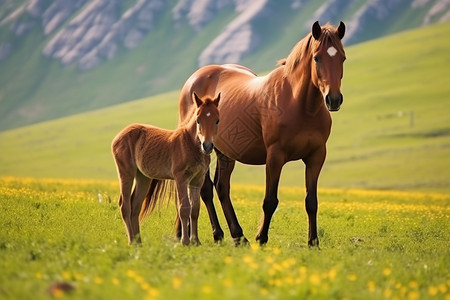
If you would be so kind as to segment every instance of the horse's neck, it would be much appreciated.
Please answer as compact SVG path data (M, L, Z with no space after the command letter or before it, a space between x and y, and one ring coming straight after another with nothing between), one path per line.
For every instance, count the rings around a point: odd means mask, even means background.
M293 100L301 106L300 109L305 112L309 115L314 115L318 113L324 104L322 100L322 96L320 90L313 84L310 71L311 67L312 66L308 65L305 67L308 72L304 72L300 70L302 66L299 66L297 70L288 76L288 80L291 86L293 98Z

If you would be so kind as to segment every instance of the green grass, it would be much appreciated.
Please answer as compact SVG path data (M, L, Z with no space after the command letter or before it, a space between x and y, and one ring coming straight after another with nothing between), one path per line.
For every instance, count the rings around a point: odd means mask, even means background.
M344 96L344 103L340 112L332 114L334 124L328 146L328 157L320 178L320 187L337 187L416 190L450 192L450 159L448 152L450 145L450 116L448 112L448 98L450 87L447 82L447 67L450 60L450 40L441 38L450 31L450 22L397 35L352 47L346 48L348 60L345 64L345 74L342 85ZM143 122L166 128L176 128L178 113L178 90L168 93L103 109L7 131L0 132L0 175L65 178L85 178L112 179L116 178L115 168L110 151L111 140L123 127L132 122ZM264 185L264 166L245 166L238 164L233 175L233 183ZM286 165L282 174L281 185L303 187L304 178L302 162L291 162ZM409 125L411 112L414 116L413 126Z
M267 246L261 248L253 241L258 225L263 187L235 185L234 204L245 234L251 241L251 246L235 248L226 227L226 237L222 244L214 244L206 212L202 210L199 223L199 236L203 244L198 247L182 247L173 237L172 224L176 211L172 204L154 213L142 225L143 247L129 247L117 204L118 183L108 181L32 179L3 177L0 182L0 299L49 299L48 288L56 283L70 283L75 289L67 299L306 299L442 299L450 297L450 282L447 274L450 263L449 240L450 196L441 194L325 189L320 193L319 234L321 249L307 249L307 223L303 205L303 190L296 188L281 188L280 193L282 200L272 222ZM64 291L52 291L53 297L64 297ZM219 212L220 221L225 226L223 214ZM102 194L102 203L98 199L98 194Z

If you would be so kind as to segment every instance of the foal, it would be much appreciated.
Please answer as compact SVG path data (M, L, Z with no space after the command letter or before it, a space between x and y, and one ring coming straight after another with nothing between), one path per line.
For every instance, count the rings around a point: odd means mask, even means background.
M129 244L141 242L139 222L147 213L152 211L157 201L161 199L166 187L165 180L174 179L178 193L178 201L177 206L182 228L181 241L182 245L199 244L197 226L200 204L200 192L210 161L210 154L214 147L214 139L217 133L219 118L218 106L220 98L220 94L214 99L207 98L202 100L194 92L192 97L196 105L193 109L192 118L175 130L168 130L141 124L132 124L123 129L112 141L112 151L116 164L120 185L120 195L119 204L123 221L126 227ZM133 191L133 181L135 182Z

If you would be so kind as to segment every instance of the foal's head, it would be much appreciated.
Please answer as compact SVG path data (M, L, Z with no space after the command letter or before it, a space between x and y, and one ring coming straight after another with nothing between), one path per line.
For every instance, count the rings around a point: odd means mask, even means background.
M345 33L345 26L343 22L336 28L332 27L328 25L321 27L317 21L312 25L312 36L310 48L312 56L312 80L315 86L319 88L325 100L327 107L330 111L338 111L343 101L343 96L340 91L341 81L343 74L343 64L346 58L344 50L341 41Z
M220 99L220 92L215 99L207 98L203 100L199 98L194 91L193 96L194 100L197 106L196 115L197 130L197 134L199 138L201 143L201 147L202 151L206 154L210 154L214 148L214 140L217 134L218 125L219 121L219 112L218 107Z

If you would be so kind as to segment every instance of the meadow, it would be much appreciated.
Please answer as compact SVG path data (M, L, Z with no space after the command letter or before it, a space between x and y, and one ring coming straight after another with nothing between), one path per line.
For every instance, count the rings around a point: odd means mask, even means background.
M450 116L448 112L448 71L450 40L441 38L450 32L450 22L354 46L348 48L343 83L344 103L340 113L333 113L333 129L328 145L328 157L319 181L319 229L320 249L308 249L307 244L307 221L304 206L303 167L300 162L288 163L283 170L279 194L280 204L272 222L267 246L261 247L254 241L262 211L261 206L264 193L264 171L262 166L252 167L237 164L232 180L232 198L239 220L250 243L247 247L234 247L220 207L217 212L226 235L222 244L214 244L205 209L200 212L199 231L202 247L182 247L174 237L173 226L175 208L173 203L164 206L142 224L143 247L129 247L117 203L119 188L110 149L111 140L120 129L132 122L148 123L172 129L177 125L177 91L43 123L0 132L0 299L47 299L51 298L86 299L294 299L450 299L450 155ZM67 291L57 283L66 283L73 291Z
M260 186L233 186L234 205L244 231L251 243L247 246L235 248L220 210L219 215L227 236L221 244L214 243L204 208L200 214L199 233L202 245L197 247L184 247L174 238L173 225L175 210L173 203L162 207L142 223L142 247L128 246L125 231L117 205L118 185L115 181L43 179L0 177L0 228L0 299L47 299L51 298L84 299L303 299L450 299L450 280L448 270L450 263L450 196L445 194L347 189L321 189L320 194L319 229L320 249L308 249L307 244L307 222L303 204L304 190L296 188L280 188L280 204L272 223L267 246L260 247L254 240L259 220L264 189ZM71 292L55 286L56 282L70 284Z

